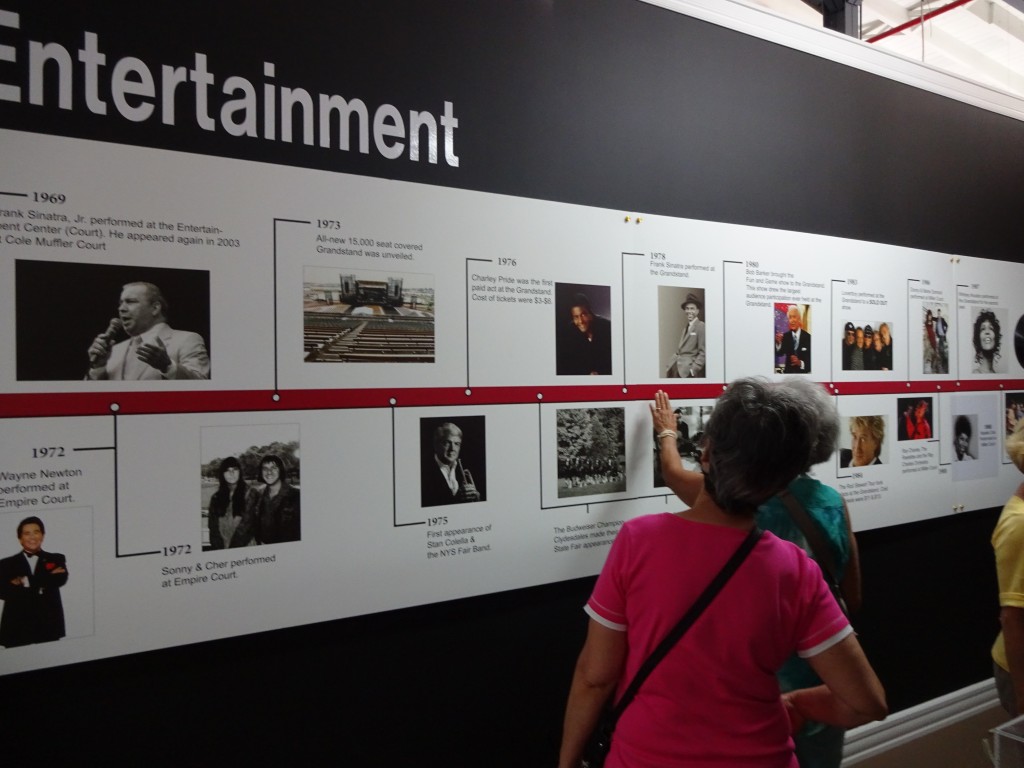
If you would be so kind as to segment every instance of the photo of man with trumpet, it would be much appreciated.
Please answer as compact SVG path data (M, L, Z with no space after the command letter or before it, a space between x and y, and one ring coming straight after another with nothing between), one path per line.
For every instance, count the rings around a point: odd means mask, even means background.
M460 418L461 426L448 419L422 419L421 424L421 504L425 507L474 502L485 500L483 467L484 463L483 416ZM473 459L476 463L472 471L461 457L464 442L473 447Z

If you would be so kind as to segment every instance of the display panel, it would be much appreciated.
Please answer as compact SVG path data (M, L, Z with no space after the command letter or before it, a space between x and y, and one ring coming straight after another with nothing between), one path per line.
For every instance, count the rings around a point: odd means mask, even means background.
M671 391L689 465L716 394L736 375L806 376L833 391L845 425L839 452L813 473L843 491L860 532L1000 504L1014 484L999 428L1021 418L1020 265L955 256L956 252L1017 259L1020 158L998 148L1020 144L1015 121L639 3L604 0L550 4L448 3L444 9L406 1L258 12L241 3L102 6L7 0L0 9L0 269L4 293L0 380L0 557L18 556L21 521L38 516L44 589L62 598L40 603L48 629L1 652L6 673L505 590L596 573L618 526L633 515L681 508L658 478L646 403L659 386ZM876 148L889 165L867 178L861 148Z
M839 451L813 473L843 493L859 531L1000 503L1015 477L1002 452L1004 432L1024 371L1010 336L1024 309L1012 287L1024 277L1020 266L850 240L655 216L638 220L616 211L5 131L0 138L21 162L4 164L2 275L5 294L0 353L18 363L0 370L4 406L0 535L6 555L17 554L19 521L32 516L45 524L45 550L63 556L63 640L33 642L5 653L7 672L475 595L594 574L621 522L635 515L683 508L658 480L647 403L659 386L672 394L691 461L716 393L735 376L806 376L833 391L844 425ZM148 184L172 168L189 193ZM445 214L466 211L473 226L453 227ZM32 189L60 190L58 197L34 203ZM304 577L309 562L320 563L315 582ZM217 205L233 192L237 205Z

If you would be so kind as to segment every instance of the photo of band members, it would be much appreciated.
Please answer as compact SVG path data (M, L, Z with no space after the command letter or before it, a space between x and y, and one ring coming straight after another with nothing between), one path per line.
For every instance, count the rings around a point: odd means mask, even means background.
M811 304L774 303L774 310L774 369L776 373L811 374Z
M207 380L211 378L210 315L210 275L208 271L154 267L15 260L17 372L18 380L165 381ZM40 313L41 305L50 309Z
M841 343L841 357L842 371L893 371L893 350L892 325L889 321L858 322L848 321L844 325Z
M298 424L248 425L205 427L201 428L201 465L200 470L202 547L203 551L276 544L301 540L300 461Z
M624 407L559 409L556 413L557 449L557 486L559 498L622 492L627 490L626 474L625 415Z

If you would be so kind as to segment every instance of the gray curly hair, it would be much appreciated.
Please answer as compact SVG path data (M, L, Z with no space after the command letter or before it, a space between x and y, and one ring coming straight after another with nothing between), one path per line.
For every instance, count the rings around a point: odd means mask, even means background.
M786 486L792 479L812 465L828 458L834 451L839 432L839 421L833 403L821 386L802 379L795 379L774 383L762 378L754 377L733 381L718 399L710 417L704 434L707 464L704 480L706 491L728 513L751 516L762 502Z

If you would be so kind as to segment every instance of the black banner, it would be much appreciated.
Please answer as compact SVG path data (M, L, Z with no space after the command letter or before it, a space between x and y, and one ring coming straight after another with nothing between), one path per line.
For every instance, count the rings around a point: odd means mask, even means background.
M424 3L402 0L260 7L238 2L209 3L93 4L0 0L0 126L17 129L613 208L848 237L976 256L1018 259L1015 205L1024 173L1024 154L1009 150L1024 141L1024 126L1012 119L650 5L622 0Z

